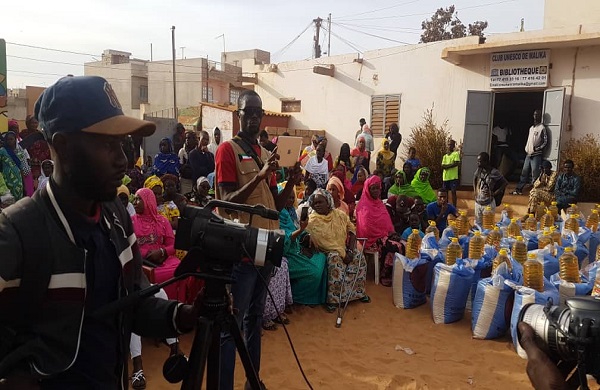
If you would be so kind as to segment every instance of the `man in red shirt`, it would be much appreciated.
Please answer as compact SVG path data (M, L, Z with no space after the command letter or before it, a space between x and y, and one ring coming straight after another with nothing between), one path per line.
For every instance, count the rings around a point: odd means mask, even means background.
M262 102L259 95L255 91L248 90L241 93L238 99L238 115L240 123L240 131L234 139L223 143L217 150L215 158L216 181L215 192L217 199L251 205L262 204L267 207L282 210L295 185L300 183L301 177L299 163L290 169L289 178L283 192L277 194L277 184L274 172L279 168L277 150L270 152L261 147L257 140L263 115ZM246 343L253 366L258 373L260 366L262 318L267 294L267 287L273 266L268 264L261 268L255 268L252 263L244 262L235 264L232 275L236 282L231 287L234 308L237 313L237 321L245 337ZM235 365L235 345L230 334L225 331L221 345L221 367L220 390L232 390ZM279 229L279 221L269 220L253 215L252 226L268 229ZM247 215L239 215L240 222L247 223L249 219ZM224 217L232 218L220 210ZM247 381L245 389L250 389Z

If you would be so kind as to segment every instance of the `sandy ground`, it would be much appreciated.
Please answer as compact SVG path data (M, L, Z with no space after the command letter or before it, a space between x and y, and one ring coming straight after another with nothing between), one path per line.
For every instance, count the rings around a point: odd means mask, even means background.
M326 313L323 308L298 307L289 317L291 321L288 329L303 367L314 389L350 389L373 390L396 389L531 389L525 370L526 361L515 355L509 336L496 340L474 340L471 336L470 312L462 321L447 325L435 325L432 320L429 304L410 310L396 309L392 303L392 289L370 283L367 290L373 301L368 304L355 302L349 305L341 328L335 328L336 315ZM308 389L299 371L281 325L277 331L264 332L261 377L269 389ZM143 357L148 384L147 389L178 389L179 385L168 384L162 376L162 365L168 353L167 346L156 347L147 339L144 343ZM244 377L242 367L238 360L236 375L236 389L243 389ZM181 339L183 351L189 352L192 337L188 335ZM398 345L411 348L416 354L410 355L394 348Z

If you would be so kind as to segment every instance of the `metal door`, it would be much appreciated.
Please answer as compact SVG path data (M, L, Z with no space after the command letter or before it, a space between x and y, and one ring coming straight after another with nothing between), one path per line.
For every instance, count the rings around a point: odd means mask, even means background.
M560 171L558 164L560 149L560 144L563 120L565 93L565 87L546 89L544 92L543 109L543 121L548 131L548 140L546 148L544 152L544 158L551 162L554 169Z
M481 152L489 152L490 144L491 125L494 96L492 92L486 91L468 91L465 119L465 126L463 142L460 184L465 185L472 186L474 173L477 168L477 155Z

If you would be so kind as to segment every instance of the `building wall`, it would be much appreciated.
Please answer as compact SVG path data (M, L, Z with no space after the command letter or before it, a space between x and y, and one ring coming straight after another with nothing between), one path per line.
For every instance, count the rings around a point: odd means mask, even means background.
M546 0L544 8L544 29L552 29L583 24L600 24L600 1L594 0Z
M105 64L101 61L85 63L84 66L84 75L100 76L106 79L111 85L121 104L124 114L132 116L134 108L138 108L139 108L139 102L137 107L132 106L132 74L137 71L138 66L132 66L132 63L112 64Z
M489 91L490 54L463 56L460 65L454 65L440 58L443 47L476 44L473 37L456 40L378 50L365 53L362 64L354 62L356 55L345 55L330 57L325 59L280 63L277 72L268 72L268 66L255 65L253 69L243 70L257 72L258 84L254 87L262 98L265 110L281 111L281 99L301 99L302 111L298 113L291 113L290 128L303 129L324 129L327 133L331 152L336 156L342 143L353 144L359 118L364 117L369 122L371 95L401 94L399 129L405 138L410 134L411 127L419 123L425 110L432 107L438 123L448 120L449 131L455 140L462 141L464 132L467 90ZM563 129L563 140L598 130L596 113L600 111L600 47L580 48L575 71L575 86L571 109L572 127ZM575 49L552 49L550 56L552 66L550 72L551 86L564 86L568 95L572 95L572 80ZM313 74L313 66L320 63L335 64L335 77ZM401 145L398 155L403 156L405 152ZM569 115L568 96L565 115ZM499 51L512 51L508 48Z
M38 99L45 89L45 87L27 86L26 85L27 109L27 114L29 115L34 113L34 106Z
M221 62L229 64L236 65L240 67L242 66L242 61L246 59L254 59L257 63L261 63L266 64L270 63L270 52L265 51L258 49L252 49L250 50L237 51L222 53L221 56Z

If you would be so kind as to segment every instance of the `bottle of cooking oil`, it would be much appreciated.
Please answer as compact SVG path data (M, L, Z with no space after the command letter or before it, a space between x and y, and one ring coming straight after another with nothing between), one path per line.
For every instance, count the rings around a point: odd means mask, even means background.
M515 218L511 218L511 221L506 230L506 237L513 238L515 238L521 234L521 230L518 224L517 223L517 219Z
M568 217L564 223L564 229L568 229L576 233L576 235L579 231L579 226L578 219L579 215L577 214L568 214Z
M494 210L492 210L491 206L486 206L485 210L483 212L483 228L487 230L490 230L494 228L495 222L495 215Z
M600 271L596 273L596 275L593 289L591 293L591 296L595 297L599 297L600 295ZM596 259L599 259L600 251L600 246L599 244L596 255Z
M536 206L535 211L535 217L538 221L545 215L546 211L546 206L544 202L541 202Z
M570 206L566 211L567 214L578 214L579 210L577 204L570 204Z
M562 237L559 231L555 226L551 226L550 229L550 234L554 242L558 244L560 246L562 246Z
M459 212L459 216L457 219L457 224L458 234L461 235L467 235L470 227L469 224L466 211L461 211Z
M451 243L448 246L446 252L446 264L448 265L452 265L456 263L456 259L461 258L462 258L462 248L458 242L458 238L454 237L451 239Z
M564 253L559 259L559 275L562 280L573 283L580 283L579 266L577 258L573 252L572 247L566 247Z
M548 230L544 230L541 236L539 236L538 241L538 249L544 249L547 245L551 245L554 243L553 239L550 235L550 231Z
M475 231L469 242L468 253L468 259L474 259L479 260L483 255L484 250L485 240L480 231Z
M588 217L586 223L586 227L590 229L592 232L596 232L598 230L598 226L600 219L599 213L597 209L593 209L591 213Z
M510 270L512 270L512 266L509 259L506 249L500 249L499 253L498 254L494 260L492 266L492 274L496 270L499 265L503 262L507 263L509 271Z
M430 233L434 233L434 235L436 239L436 241L439 240L439 231L436 225L436 222L432 220L429 221L429 225L427 228L425 232L426 234Z
M510 205L511 204L505 203L503 205L503 211L506 211L508 218L512 220L513 216L514 216L514 212Z
M543 264L536 259L536 255L534 253L530 253L526 261L523 265L523 276L524 280L523 282L524 286L534 289L540 292L543 292L544 286L544 277Z
M406 257L410 259L415 259L420 257L421 238L418 229L413 229L411 234L409 236L407 242L406 253Z
M554 217L549 209L541 218L540 221L540 229L550 228L554 223Z
M517 236L515 241L512 247L512 256L515 260L521 264L524 264L527 258L527 246L522 236Z
M556 201L552 201L550 206L548 208L549 211L551 212L555 222L558 220L558 210L557 203Z
M528 217L525 222L525 230L536 231L537 229L537 221L534 215L535 214L530 213L529 215L528 213Z
M486 238L486 244L493 246L497 249L499 249L500 243L502 239L502 234L500 231L499 227L495 226L494 229L489 232Z

